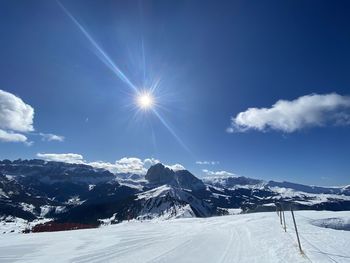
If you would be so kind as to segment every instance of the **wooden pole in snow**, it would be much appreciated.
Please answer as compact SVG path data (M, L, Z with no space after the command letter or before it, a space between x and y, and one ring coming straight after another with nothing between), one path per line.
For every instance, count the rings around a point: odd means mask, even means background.
M292 207L291 208L291 212L293 220L296 233L298 243L300 252L303 253L301 246L301 245L298 232L296 223L294 213Z

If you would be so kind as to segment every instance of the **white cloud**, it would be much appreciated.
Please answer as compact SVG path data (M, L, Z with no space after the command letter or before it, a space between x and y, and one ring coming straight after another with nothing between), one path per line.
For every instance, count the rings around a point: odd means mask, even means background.
M27 136L22 133L28 133L34 131L33 123L34 117L34 110L32 106L26 103L20 98L11 93L1 90L0 91L0 142L22 142L30 146L33 142L29 141L28 140ZM65 137L51 134L38 133L46 141L63 141Z
M41 159L48 161L57 161L62 162L84 164L89 165L96 168L106 169L113 173L127 173L138 174L142 175L146 173L149 167L155 164L160 162L159 160L152 158L147 158L143 160L139 158L133 157L124 157L118 160L113 163L101 161L88 162L84 160L83 156L79 154L68 153L64 154L57 154L53 153L49 154L39 153L36 156ZM178 164L172 165L164 165L174 171L186 169L182 165Z
M147 171L142 160L137 158L122 158L121 160L118 160L114 163L106 162L102 161L98 161L86 163L87 164L92 166L96 168L100 168L108 170L113 173L124 173L141 174L145 174Z
M27 141L27 137L23 135L18 133L8 132L4 130L0 129L0 141L7 142L25 142Z
M0 90L0 128L5 130L9 130L21 132L29 132L34 130L33 126L34 110L31 106L23 102L23 100L8 92Z
M86 163L94 167L106 169L114 173L126 173L141 174L146 174L149 167L160 162L159 160L152 158L147 158L143 160L135 157L124 157L114 163L104 162L102 161ZM182 165L178 164L173 164L175 165L164 165L167 167L175 171L179 170L183 170L185 169Z
M202 171L205 175L210 176L236 176L235 174L230 172L224 171L212 171L205 169L202 170Z
M201 165L216 165L220 163L217 161L196 161L196 164Z
M86 163L94 167L99 168L103 168L108 170L114 173L126 173L141 174L146 174L149 167L160 162L159 160L152 158L147 158L143 160L135 157L124 157L114 163L102 162L103 161L95 162ZM173 164L175 165L164 165L167 167L175 171L179 170L183 170L185 169L182 165L178 164Z
M145 165L149 165L150 166L155 164L160 163L160 161L156 159L152 158L146 158L146 160L145 158L143 162Z
M49 134L43 133L39 133L39 134L42 138L43 141L56 141L63 142L65 138L66 137L58 135L47 133Z
M0 90L0 141L5 142L24 142L29 144L25 135L21 134L23 132L29 132L34 130L33 125L34 109L29 105L23 102L23 100L16 96L8 92Z
M291 101L283 100L279 100L270 108L251 108L232 117L232 121L231 126L226 130L229 132L240 132L252 129L260 131L265 131L270 129L277 130L289 133L308 127L321 127L328 124L333 125L350 125L350 97L346 96L342 96L335 93L322 95L314 94L303 96Z
M113 173L120 173L118 172L118 168L115 164L107 162L99 161L93 161L95 162L85 163L93 167L107 170Z
M185 167L183 165L179 164L176 164L172 165L165 165L165 166L174 171L185 170Z
M145 174L147 171L148 170L144 167L145 163L141 159L133 157L125 157L118 160L116 161L114 165L115 169L115 172L120 173L128 173L141 174Z
M81 164L85 162L84 161L83 156L79 154L69 153L59 154L51 153L47 154L43 153L37 153L37 155L36 156L41 159L43 159L47 161L53 161L71 163L77 163Z

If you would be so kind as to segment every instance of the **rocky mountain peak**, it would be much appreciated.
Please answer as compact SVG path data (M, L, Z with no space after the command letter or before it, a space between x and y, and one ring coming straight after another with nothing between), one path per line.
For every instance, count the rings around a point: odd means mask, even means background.
M175 172L172 170L166 167L162 164L161 163L157 163L149 168L145 177L145 179L149 181L149 183L156 184L169 184L174 180Z

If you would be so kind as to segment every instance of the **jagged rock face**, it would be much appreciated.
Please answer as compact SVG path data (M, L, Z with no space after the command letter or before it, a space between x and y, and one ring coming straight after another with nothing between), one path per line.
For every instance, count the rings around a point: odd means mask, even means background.
M12 162L8 160L0 161L0 215L10 215L30 220L43 216L54 217L58 216L55 211L63 212L80 205L88 200L93 200L95 199L104 201L108 197L120 197L125 198L136 191L128 187L125 191L115 180L116 176L106 170L96 169L88 165L74 164L70 164L58 162L47 162L40 160L17 160Z
M179 186L180 187L186 189L197 190L201 190L205 189L205 186L203 182L188 171L186 170L182 170L180 171L176 171L175 174L175 178Z
M170 169L159 163L149 168L149 169L145 177L145 179L149 181L149 183L157 185L169 184L170 185L181 188L195 190L201 190L206 188L203 182L188 171L186 170L182 170L174 172L174 171Z
M164 166L163 164L159 163L155 165L150 167L146 174L145 179L149 181L149 183L154 184L160 185L163 184L171 184L174 180L175 172L172 170Z
M7 160L0 161L0 170L3 174L17 176L21 180L31 181L32 180L39 181L47 184L51 184L59 182L91 183L102 182L106 182L116 177L108 171L101 169L97 169L87 165L81 164L71 164L59 162L46 162L42 160L35 160L16 160L12 162Z

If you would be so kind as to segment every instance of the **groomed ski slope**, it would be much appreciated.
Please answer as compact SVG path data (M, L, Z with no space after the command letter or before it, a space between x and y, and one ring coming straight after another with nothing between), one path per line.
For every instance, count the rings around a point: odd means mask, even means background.
M349 222L350 212L306 211L295 212L301 238L301 242L305 255L299 254L295 233L293 228L290 212L286 212L287 232L285 233L280 224L279 219L276 213L260 213L226 216L201 219L196 218L143 222L133 221L94 229L47 233L20 234L16 233L0 235L0 262L124 262L128 263L139 262L210 262L294 262L350 262L350 232L316 226L311 223L316 219L339 218L333 222Z

